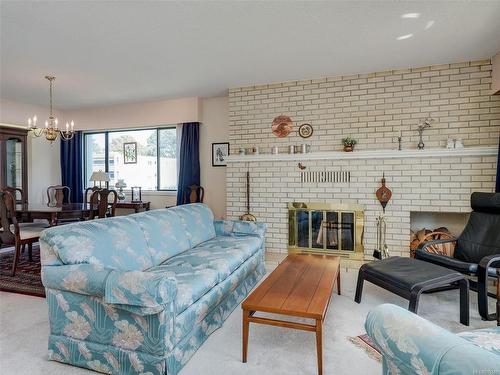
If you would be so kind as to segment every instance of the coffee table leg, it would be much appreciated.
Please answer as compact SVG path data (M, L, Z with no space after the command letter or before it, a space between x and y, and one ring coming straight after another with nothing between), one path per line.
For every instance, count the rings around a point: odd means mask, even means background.
M317 318L316 323L316 335L317 353L318 371L318 375L322 375L322 324L322 320Z
M250 311L244 310L243 311L243 335L242 356L242 362L245 363L247 362L248 338L249 332L249 321L248 319L251 313Z
M460 320L461 324L468 326L469 326L469 283L467 279L463 279L459 281L460 291Z

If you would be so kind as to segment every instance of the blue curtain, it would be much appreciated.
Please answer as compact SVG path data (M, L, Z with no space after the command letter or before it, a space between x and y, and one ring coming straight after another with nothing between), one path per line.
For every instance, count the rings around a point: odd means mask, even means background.
M199 122L194 122L192 123L184 123L182 127L182 132L179 156L180 160L178 177L177 200L177 205L181 205L183 202L183 196L185 189L194 184L200 185L200 174L199 151Z
M498 193L500 193L500 135L499 137L499 151L498 156L497 169L496 186L496 190L494 190Z
M72 139L67 141L61 140L60 155L61 172L62 180L62 185L68 186L71 190L71 203L82 203L83 201L84 188L83 173L83 135L81 131L77 131Z

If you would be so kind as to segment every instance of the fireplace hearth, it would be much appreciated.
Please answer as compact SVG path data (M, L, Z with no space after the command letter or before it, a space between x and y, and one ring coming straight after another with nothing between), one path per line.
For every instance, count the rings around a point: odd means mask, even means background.
M363 254L364 207L356 204L345 204L292 202L288 204L289 223L288 230L289 243L288 252L309 252L325 254L334 254L348 257L352 259L361 259Z

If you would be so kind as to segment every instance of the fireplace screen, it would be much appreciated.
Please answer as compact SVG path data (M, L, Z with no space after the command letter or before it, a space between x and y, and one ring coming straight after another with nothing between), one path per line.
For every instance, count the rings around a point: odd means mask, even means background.
M363 252L362 240L364 216L362 207L358 205L346 205L342 204L338 205L317 203L301 203L295 202L289 204L289 251L308 251L326 253L333 253L349 255L359 252Z

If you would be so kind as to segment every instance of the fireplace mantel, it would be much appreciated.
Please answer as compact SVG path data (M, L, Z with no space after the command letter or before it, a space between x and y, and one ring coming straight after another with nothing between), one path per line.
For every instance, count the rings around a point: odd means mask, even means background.
M397 151L399 150L366 150L350 152L341 152L337 151L325 152L316 152L304 154L277 154L241 155L230 155L227 159L227 163L256 162L279 161L296 161L319 160L334 160L357 159L383 159L406 158L450 157L475 156L494 156L498 154L498 146L490 146L488 147L470 147L458 149L453 149L439 148L420 150L416 149Z

